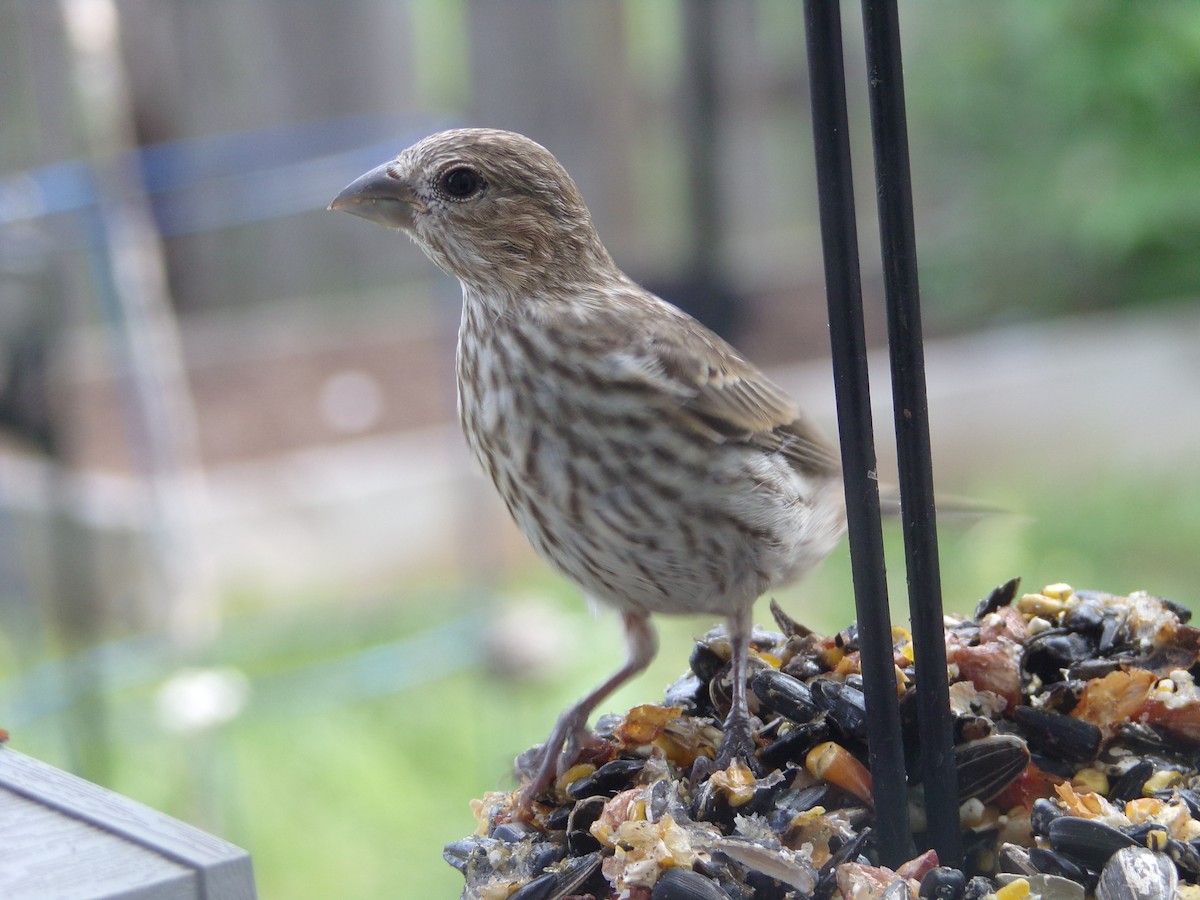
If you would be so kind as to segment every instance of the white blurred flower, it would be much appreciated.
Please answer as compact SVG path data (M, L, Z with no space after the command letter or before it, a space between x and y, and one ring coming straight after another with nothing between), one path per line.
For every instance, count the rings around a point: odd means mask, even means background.
M485 640L488 665L495 672L506 677L548 680L560 674L573 656L573 631L568 618L554 604L534 595L506 598L491 620Z
M158 714L164 728L170 731L185 733L207 730L231 721L240 714L248 702L250 690L249 681L241 671L231 667L181 669L169 678L160 688L157 698Z
M384 412L384 391L378 380L368 373L356 370L344 370L331 375L322 385L319 396L319 404L322 415L327 424L337 432L351 434L366 431L378 424Z

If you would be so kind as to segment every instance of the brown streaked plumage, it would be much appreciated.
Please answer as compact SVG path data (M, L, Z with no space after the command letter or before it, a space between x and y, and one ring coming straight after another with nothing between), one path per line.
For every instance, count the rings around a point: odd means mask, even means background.
M710 613L727 618L733 651L734 701L725 728L722 760L753 756L744 682L752 603L764 592L801 576L829 553L844 532L844 501L837 457L789 397L722 339L676 308L639 287L618 269L598 237L576 185L549 151L520 134L465 128L431 135L347 187L330 206L408 233L438 266L461 281L464 300L457 359L460 417L470 448L499 491L510 512L538 552L594 598L622 612L629 651L624 667L563 715L543 749L538 773L521 797L525 812L572 757L591 713L614 689L647 665L657 649L651 613Z

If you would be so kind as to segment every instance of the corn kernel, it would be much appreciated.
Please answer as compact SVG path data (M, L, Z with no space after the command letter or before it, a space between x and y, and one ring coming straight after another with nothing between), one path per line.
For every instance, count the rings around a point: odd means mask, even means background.
M1164 852L1167 847L1169 836L1166 831L1158 830L1151 830L1146 834L1145 846L1150 849L1157 852Z
M997 900L1020 900L1030 895L1030 888L1029 881L1024 878L1018 878L1001 887L995 894Z
M1161 813L1166 805L1162 800L1156 798L1138 797L1126 802L1124 810L1125 815L1135 825L1140 824Z
M1070 599L1074 593L1073 589L1069 584L1063 583L1056 583L1043 587L1040 593L1046 596L1063 601Z
M1065 607L1064 600L1038 593L1024 594L1017 603L1018 610L1023 614L1030 616L1055 617L1062 613Z
M816 745L806 756L806 768L815 777L835 785L851 793L869 803L872 797L872 785L870 773L848 750L835 742L829 741Z
M505 900L513 891L514 884L502 881L499 881L493 884L488 884L481 887L479 894L480 900Z
M740 761L736 761L726 768L713 773L711 780L712 784L723 792L731 806L736 807L743 805L753 799L755 788L755 780L754 773Z
M1200 838L1200 822L1190 818L1180 824L1176 825L1176 834L1179 839L1184 841L1193 842Z
M589 763L581 763L570 767L558 780L556 787L558 790L565 793L566 789L576 781L595 772L597 767Z
M1071 779L1072 786L1082 790L1089 791L1102 795L1107 795L1109 791L1109 779L1105 773L1095 768L1085 767L1077 772Z
M1182 784L1184 780L1183 776L1179 771L1167 769L1157 771L1143 784L1143 793L1148 794L1173 788Z
M819 819L825 815L827 811L825 807L819 805L799 813L791 819L788 825L789 829L802 827L811 821Z

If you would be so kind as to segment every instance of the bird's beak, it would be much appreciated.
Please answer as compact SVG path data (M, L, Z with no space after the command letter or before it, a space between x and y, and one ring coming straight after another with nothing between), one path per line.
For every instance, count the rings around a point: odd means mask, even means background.
M369 171L351 183L338 194L329 205L330 210L342 211L358 216L385 227L409 229L413 226L413 207L416 196L410 185L403 179L392 173L392 163L387 163Z

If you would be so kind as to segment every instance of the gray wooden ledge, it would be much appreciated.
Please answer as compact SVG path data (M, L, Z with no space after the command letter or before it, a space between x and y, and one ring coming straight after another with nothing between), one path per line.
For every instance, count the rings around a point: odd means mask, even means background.
M250 857L247 851L120 795L7 748L0 748L0 897L10 900L225 900L253 900L256 895Z

